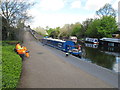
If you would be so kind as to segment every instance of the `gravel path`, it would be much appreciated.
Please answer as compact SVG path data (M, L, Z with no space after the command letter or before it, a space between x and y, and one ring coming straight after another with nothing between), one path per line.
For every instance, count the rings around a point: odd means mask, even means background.
M23 62L23 68L20 82L18 86L18 88L111 88L113 87L103 81L95 77L80 69L67 62L66 62L61 58L54 54L49 50L43 46L39 44L38 43L32 36L29 32L26 32L24 41L24 45L30 50L30 58L25 59Z

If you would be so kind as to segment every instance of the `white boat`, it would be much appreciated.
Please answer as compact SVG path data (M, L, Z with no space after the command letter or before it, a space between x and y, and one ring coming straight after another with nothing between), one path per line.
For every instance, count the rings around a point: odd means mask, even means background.
M116 38L104 38L100 39L100 44L103 45L107 46L120 47L120 39Z
M120 43L120 39L116 38L103 38L99 40L103 41L107 41L112 42Z
M85 38L85 42L87 42L95 44L99 44L99 42L97 38Z

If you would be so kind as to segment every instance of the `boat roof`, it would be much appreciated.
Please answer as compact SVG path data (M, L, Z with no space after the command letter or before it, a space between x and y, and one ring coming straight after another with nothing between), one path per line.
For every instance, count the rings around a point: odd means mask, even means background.
M67 42L59 39L48 38L44 38L48 40L49 40L62 42Z
M116 42L120 43L120 39L116 38L103 38L99 40L105 41Z

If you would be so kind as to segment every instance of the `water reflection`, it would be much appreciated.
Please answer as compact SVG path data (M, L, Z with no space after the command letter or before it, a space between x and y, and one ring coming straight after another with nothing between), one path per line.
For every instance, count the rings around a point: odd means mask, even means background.
M120 62L120 49L116 47L106 47L95 44L86 43L82 44L84 43L80 43L82 46L83 54L82 55L82 59L83 59L90 62L106 68L112 70L116 71L117 73L119 69L118 70L118 65Z
M98 44L95 44L85 43L86 48L87 47L98 48Z

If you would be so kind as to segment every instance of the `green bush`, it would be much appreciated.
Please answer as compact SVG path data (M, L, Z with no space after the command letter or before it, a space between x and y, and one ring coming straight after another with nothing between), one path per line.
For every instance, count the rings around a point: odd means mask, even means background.
M20 77L21 72L22 64L21 58L18 56L20 55L18 55L14 52L15 44L13 45L9 44L10 42L9 43L3 42L2 49L2 87L3 89L8 88L16 88Z

